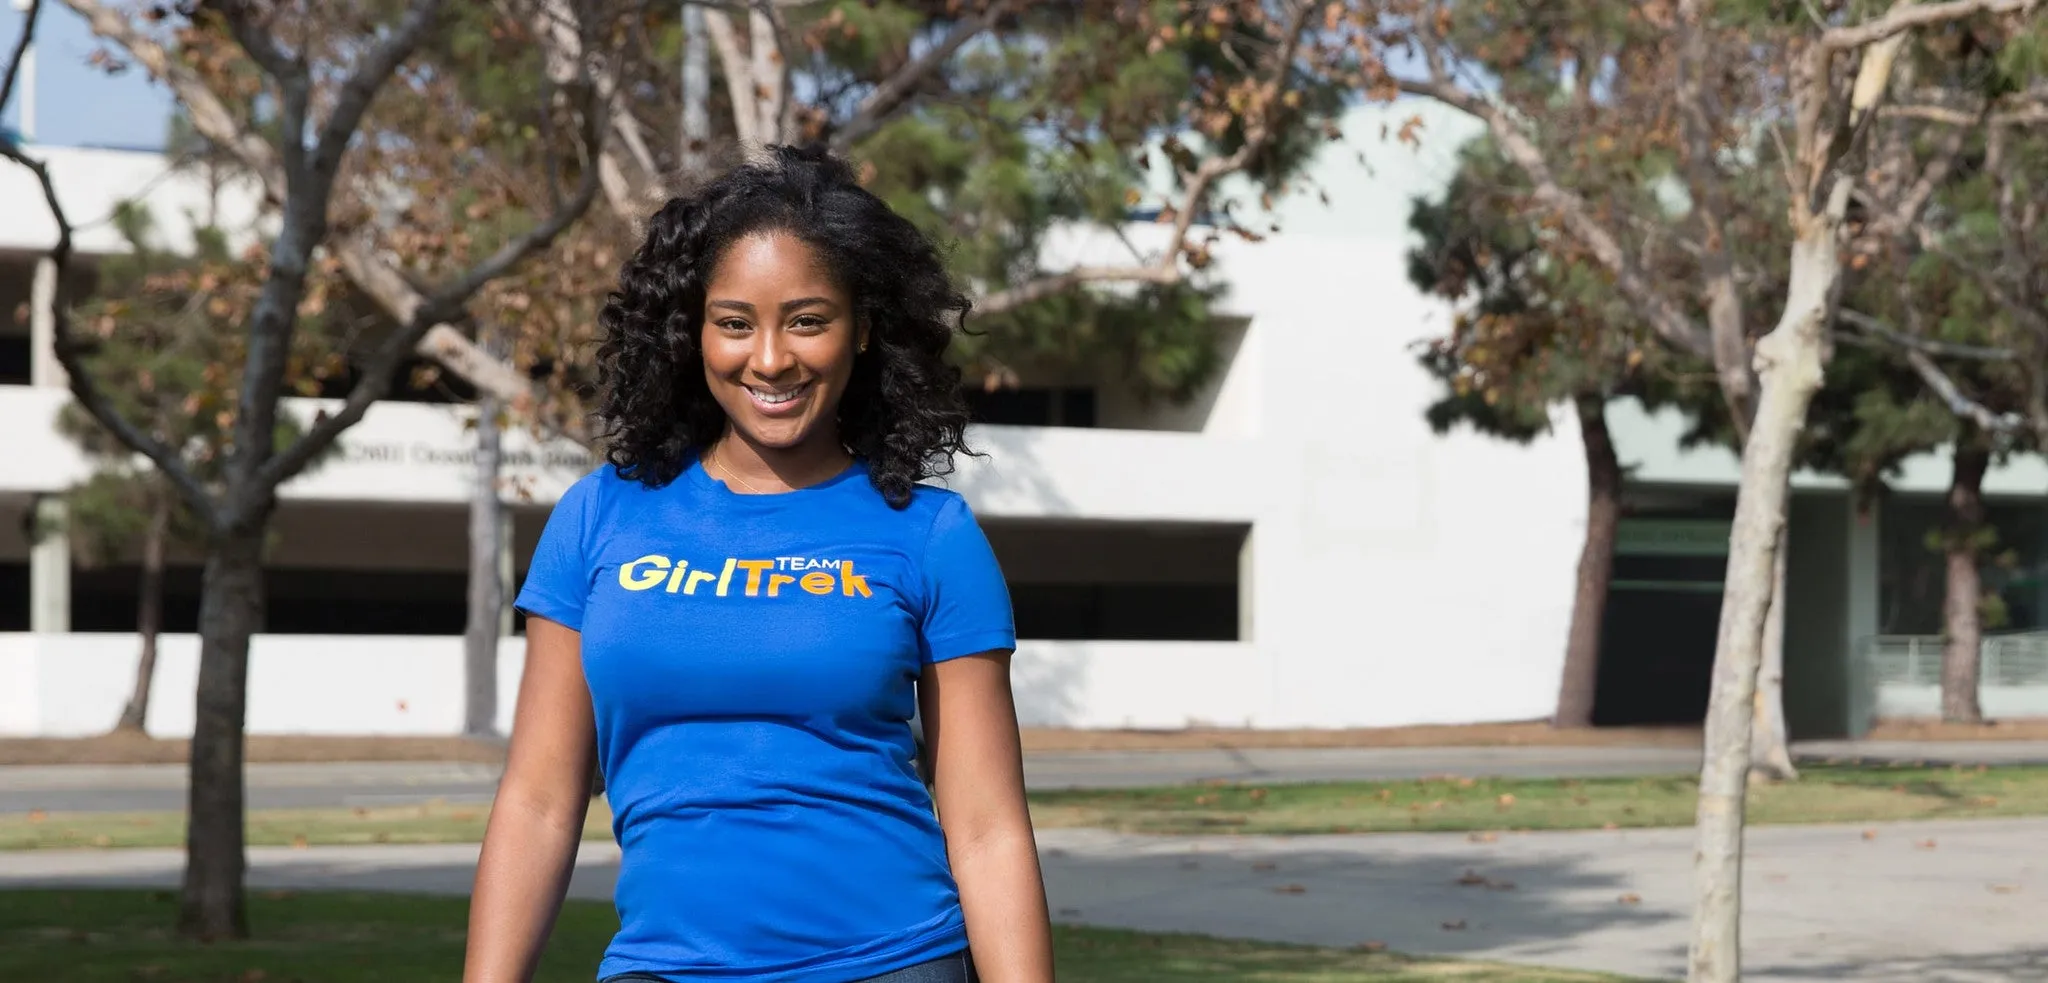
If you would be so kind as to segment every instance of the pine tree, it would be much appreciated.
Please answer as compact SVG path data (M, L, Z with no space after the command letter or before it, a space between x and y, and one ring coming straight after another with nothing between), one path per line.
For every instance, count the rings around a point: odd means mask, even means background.
M1456 304L1452 333L1424 348L1420 362L1448 391L1425 412L1433 429L1442 434L1461 424L1498 438L1524 444L1551 431L1553 410L1561 403L1572 407L1585 451L1589 494L1588 517L1553 725L1564 729L1592 726L1604 613L1612 576L1614 550L1622 508L1624 474L1607 427L1606 405L1615 398L1632 395L1652 407L1686 397L1711 403L1719 398L1709 386L1686 382L1685 358L1620 318L1607 284L1578 274L1543 251L1541 230L1513 207L1512 191L1519 182L1489 139L1479 138L1460 150L1460 168L1440 201L1416 200L1409 223L1421 242L1409 253L1409 277L1417 288Z

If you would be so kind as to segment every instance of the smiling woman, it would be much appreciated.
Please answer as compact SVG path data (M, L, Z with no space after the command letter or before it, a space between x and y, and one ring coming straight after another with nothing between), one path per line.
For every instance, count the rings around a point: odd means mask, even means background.
M489 823L472 906L468 981L527 980L564 892L595 766L601 770L623 861L614 893L621 924L598 971L603 979L902 983L1050 983L1051 933L1025 797L1009 661L1016 639L1008 586L981 527L960 496L919 482L949 470L968 418L946 351L966 306L929 242L828 156L783 148L661 208L601 314L600 417L610 435L608 463L573 486L552 512L516 606L529 615L527 658L505 775ZM910 722L919 711L928 740L931 787L922 784Z

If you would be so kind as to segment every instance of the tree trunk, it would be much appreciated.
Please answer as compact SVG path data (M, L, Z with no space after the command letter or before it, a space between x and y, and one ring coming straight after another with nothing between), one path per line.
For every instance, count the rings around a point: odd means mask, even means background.
M488 393L479 395L475 470L470 521L469 585L465 637L465 734L476 738L496 735L498 676L497 669L505 591L500 575L503 504L499 491L502 434L499 425L500 400Z
M1775 781L1790 781L1799 776L1789 751L1789 734L1783 694L1785 643L1784 631L1786 579L1789 533L1788 525L1780 529L1774 563L1772 593L1764 630L1763 646L1756 691L1752 706L1754 732L1750 758L1751 778Z
M1942 717L1948 722L1981 723L1984 717L1980 703L1981 615L1982 582L1979 567L1980 536L1986 519L1981 486L1990 461L1990 449L1980 430L1966 424L1958 440L1954 457L1952 484L1948 497L1950 527L1946 539L1946 591L1944 607L1944 645L1941 682Z
M131 695L115 727L116 732L146 733L146 720L151 695L161 622L163 573L171 504L166 491L157 494L142 545L137 624L141 650Z
M1814 393L1819 389L1829 351L1827 331L1841 269L1837 234L1848 200L1849 180L1838 178L1824 212L1802 216L1795 224L1786 304L1778 324L1756 347L1762 385L1757 415L1742 455L1742 466L1705 732L1696 822L1694 929L1688 958L1690 983L1738 983L1740 966L1739 931L1743 826L1754 700L1781 532L1785 526L1790 473L1797 439Z
M1586 458L1589 496L1587 522L1559 694L1553 724L1560 729L1592 727L1604 612L1611 584L1621 505L1622 473L1604 415L1606 398L1597 394L1580 394L1574 399Z
M269 508L259 517L228 532L217 532L209 544L203 576L200 621L201 646L194 732L191 745L186 868L182 887L179 926L181 933L207 941L247 936L244 896L244 733L249 646L263 616L262 549Z

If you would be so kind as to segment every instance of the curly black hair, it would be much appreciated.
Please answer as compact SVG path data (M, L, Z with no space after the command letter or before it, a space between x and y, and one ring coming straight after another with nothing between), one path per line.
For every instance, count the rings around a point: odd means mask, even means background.
M775 145L761 159L742 164L693 192L670 200L650 219L643 244L625 263L598 319L604 335L597 352L598 422L608 445L607 458L621 476L656 488L665 485L724 433L728 420L705 382L700 339L707 283L718 260L731 245L752 233L791 233L818 251L832 274L851 297L857 322L868 326L869 351L857 358L838 412L839 438L848 451L866 460L872 485L896 508L907 504L917 481L951 472L953 455L969 452L963 440L969 416L960 386L961 372L945 354L972 304L954 285L935 246L920 230L862 187L846 162L821 150Z

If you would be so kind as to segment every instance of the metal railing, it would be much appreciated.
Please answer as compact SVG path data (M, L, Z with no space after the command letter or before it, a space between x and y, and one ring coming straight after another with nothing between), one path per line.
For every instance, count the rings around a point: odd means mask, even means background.
M1861 662L1865 680L1872 685L1894 684L1940 686L1944 640L1939 636L1891 636L1874 636L1865 640ZM2048 630L1985 636L1981 645L1980 684L1987 687L2048 687Z

